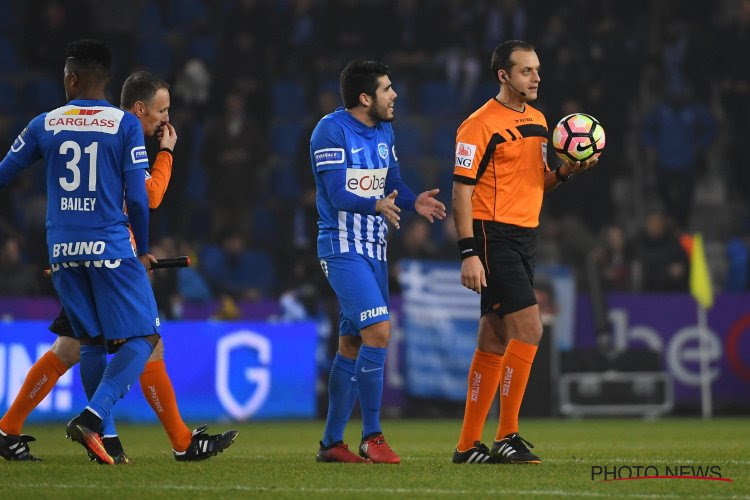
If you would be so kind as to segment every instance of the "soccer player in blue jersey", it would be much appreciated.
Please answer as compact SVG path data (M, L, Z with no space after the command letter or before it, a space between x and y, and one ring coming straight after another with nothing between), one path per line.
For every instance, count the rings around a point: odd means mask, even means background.
M347 64L340 76L340 89L345 107L323 117L313 131L310 146L312 167L317 189L316 201L319 214L318 254L322 268L340 303L340 328L339 347L329 377L329 404L326 425L317 458L319 462L382 463L400 463L400 458L388 445L383 436L380 420L386 350L390 336L389 305L386 253L386 220L398 229L401 209L414 211L432 222L445 217L445 206L435 198L438 188L415 195L401 179L392 126L396 94L390 80L388 67L380 62L356 60ZM362 438L357 457L343 441L344 429L359 395L363 422Z
M106 359L103 355L106 347L101 345L85 345L82 349L63 308L49 328L58 338L48 352L39 358L29 371L14 401L0 420L0 457L15 461L32 461L39 460L31 454L28 442L35 438L21 433L26 417L47 396L61 376L82 357L94 357L94 363L83 363L88 368L80 374L87 396L92 396L97 388ZM176 131L169 122L170 96L167 83L144 70L130 74L123 85L121 93L121 107L139 117L145 137L158 137L160 149L145 180L150 210L158 208L165 194L172 171L172 155L177 139ZM181 417L173 388L164 363L164 347L161 339L146 364L140 380L144 395L167 432L177 461L196 461L210 458L230 446L238 433L233 430L211 435L207 433L205 424L191 432ZM100 431L105 449L118 465L131 463L121 443L111 414L102 424Z
M106 365L106 350L101 350L101 359L81 358L81 371L97 371L88 364L97 362L101 380L85 409L67 425L67 435L104 463L113 464L114 460L106 451L97 431L110 414L114 404L126 394L141 372L159 338L159 322L155 301L146 271L155 260L148 252L148 201L144 180L144 170L148 165L142 127L137 117L108 103L104 97L111 63L111 52L101 41L81 40L69 45L64 72L64 88L69 102L64 106L35 117L13 144L10 151L0 164L0 186L7 184L18 172L40 159L45 160L47 177L47 239L53 284L81 345L116 345L117 350L110 363ZM128 222L133 230L137 251L131 243ZM126 202L128 215L122 211Z

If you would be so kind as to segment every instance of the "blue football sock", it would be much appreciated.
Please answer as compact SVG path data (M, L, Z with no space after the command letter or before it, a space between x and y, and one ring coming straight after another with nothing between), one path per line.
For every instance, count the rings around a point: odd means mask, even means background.
M351 415L358 394L355 376L355 360L347 358L337 353L330 372L328 388L329 392L329 404L322 445L327 446L343 440L345 427Z
M363 424L362 438L382 432L380 422L380 414L382 399L384 376L384 368L387 349L374 347L362 344L356 362L355 370L359 393Z
M80 352L80 373L83 387L87 397L90 401L93 396L100 383L107 364L107 350L105 346L99 345L81 345ZM113 436L117 435L114 420L110 414L106 419L103 420L100 429L93 429L107 436Z
M101 382L94 395L90 400L88 407L102 418L106 422L114 406L129 390L131 385L135 383L142 372L145 364L151 354L153 347L144 337L136 337L126 341L119 349L105 369Z

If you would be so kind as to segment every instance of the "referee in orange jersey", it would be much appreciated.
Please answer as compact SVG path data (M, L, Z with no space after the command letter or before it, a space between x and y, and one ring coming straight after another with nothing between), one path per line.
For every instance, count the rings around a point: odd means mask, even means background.
M518 416L531 368L542 333L542 324L533 286L538 221L544 193L578 173L595 165L597 160L564 164L556 170L550 171L546 160L548 128L544 115L527 103L537 98L540 81L540 63L533 46L525 41L511 40L496 47L491 58L491 70L500 85L499 93L470 115L457 130L452 206L459 239L462 285L481 294L481 310L476 349L469 372L466 405L460 438L453 456L453 463L540 463L540 459L528 449L533 446L518 434ZM479 441L489 409L498 390L500 394L500 419L492 451Z

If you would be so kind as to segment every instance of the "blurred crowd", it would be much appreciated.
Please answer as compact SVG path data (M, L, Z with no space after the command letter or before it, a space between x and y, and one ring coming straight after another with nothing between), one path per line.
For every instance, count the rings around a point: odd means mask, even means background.
M745 61L750 41L750 0L703 1L655 0L573 0L560 5L540 0L129 0L0 0L0 137L7 148L32 116L63 104L62 69L66 43L87 36L106 40L114 51L114 75L110 87L111 102L119 103L119 87L130 72L143 67L165 78L171 85L170 119L179 134L172 179L161 208L152 213L151 232L155 256L192 255L193 268L154 274L159 303L167 317L179 317L183 301L279 299L303 308L329 290L315 258L316 219L308 140L317 119L340 105L337 77L346 60L357 57L380 59L390 65L397 97L396 142L404 178L417 192L435 186L441 188L440 199L449 203L455 130L465 116L498 91L489 71L489 55L496 44L510 38L534 42L543 65L539 102L552 128L563 115L582 110L599 118L607 133L607 147L598 167L549 195L543 208L539 261L572 266L583 288L593 268L609 291L684 291L687 285L686 234L702 230L720 288L740 291L750 289L750 228L747 198L750 176L743 138L749 137L750 67ZM43 171L37 167L0 193L0 295L53 294L40 272L45 264ZM390 262L406 257L458 259L451 218L433 226L417 219L406 220L400 231L391 231Z

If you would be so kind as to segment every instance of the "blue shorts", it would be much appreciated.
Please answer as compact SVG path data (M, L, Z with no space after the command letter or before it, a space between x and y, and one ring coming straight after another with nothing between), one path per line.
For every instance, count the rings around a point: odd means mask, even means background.
M388 269L387 262L369 258L356 253L351 252L327 257L319 260L324 272L340 303L340 335L359 335L362 329L373 324L389 320L388 302Z
M103 335L106 340L112 340L146 336L159 333L159 319L154 295L144 267L136 257L115 260L57 263L52 265L52 282L77 338L86 337L94 338Z

